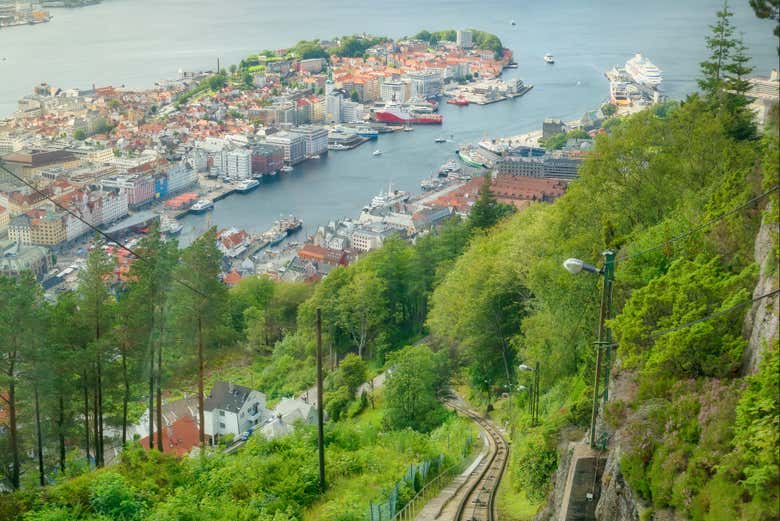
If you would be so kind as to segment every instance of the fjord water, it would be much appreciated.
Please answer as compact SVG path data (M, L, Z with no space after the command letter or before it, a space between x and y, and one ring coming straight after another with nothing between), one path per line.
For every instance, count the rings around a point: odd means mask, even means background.
M419 182L453 155L456 145L488 137L514 135L538 128L545 117L574 119L605 101L609 88L602 71L641 51L664 71L664 92L677 99L695 90L699 62L706 57L704 40L721 0L611 0L588 2L575 0L397 0L388 3L372 1L266 0L106 0L102 4L80 9L52 9L52 23L0 30L0 117L14 111L16 100L42 81L62 87L124 85L130 88L148 88L158 79L175 77L178 70L202 70L238 62L242 57L262 49L288 46L300 40L366 32L394 37L413 34L424 28L433 29L474 27L497 34L514 53L520 68L506 72L534 85L534 89L521 99L485 106L456 107L442 104L444 123L441 127L416 127L414 132L382 135L377 144L303 163L292 172L266 183L250 194L232 196L218 203L210 216L188 216L184 222L183 243L205 228L208 219L217 226L236 226L259 232L282 214L294 213L304 219L306 232L333 218L356 216L362 206L390 182L401 189L419 191ZM777 65L776 42L771 35L773 23L756 19L746 0L733 1L734 20L749 47L757 73L764 74ZM556 55L556 64L550 67L541 60L546 51ZM440 136L453 139L445 144L433 143ZM385 152L381 157L371 156L377 146Z

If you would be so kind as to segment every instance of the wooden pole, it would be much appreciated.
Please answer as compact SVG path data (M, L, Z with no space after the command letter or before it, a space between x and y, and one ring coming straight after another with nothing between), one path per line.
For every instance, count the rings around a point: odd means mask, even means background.
M320 490L324 493L326 488L325 475L324 444L324 440L323 425L324 421L323 386L322 363L322 347L321 324L321 311L318 307L316 312L317 328L317 354L316 358L317 364L317 401L318 423L318 442L319 470Z

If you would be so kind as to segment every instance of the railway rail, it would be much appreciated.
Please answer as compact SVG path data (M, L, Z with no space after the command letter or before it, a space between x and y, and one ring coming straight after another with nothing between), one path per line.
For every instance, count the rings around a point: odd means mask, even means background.
M496 500L497 491L507 463L508 455L508 444L499 430L490 422L477 413L451 400L445 400L445 404L476 422L483 430L487 437L489 445L488 454L483 461L474 471L461 490L456 495L460 497L454 517L454 521L497 521Z

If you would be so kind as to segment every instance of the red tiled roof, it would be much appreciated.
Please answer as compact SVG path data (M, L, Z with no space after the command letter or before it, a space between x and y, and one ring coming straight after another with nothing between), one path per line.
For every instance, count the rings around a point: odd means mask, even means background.
M169 452L175 452L177 456L181 457L187 454L194 447L199 445L199 431L196 420L191 416L187 415L180 418L171 425L163 428L163 435L164 451ZM144 449L148 450L149 446L149 438L148 436L139 441ZM156 448L158 431L154 433L153 444Z

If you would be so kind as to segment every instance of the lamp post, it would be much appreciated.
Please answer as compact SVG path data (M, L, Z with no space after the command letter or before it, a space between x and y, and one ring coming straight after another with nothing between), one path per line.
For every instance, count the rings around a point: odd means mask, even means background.
M519 364L518 369L523 372L533 372L533 382L531 385L529 406L532 417L532 426L538 425L538 407L540 391L540 363L536 361L535 368L533 368L525 364Z
M598 333L598 339L596 343L596 359L592 411L590 430L590 445L594 448L596 444L595 435L595 427L599 404L599 388L601 377L602 355L606 358L604 365L603 385L604 389L603 399L606 403L608 396L608 388L611 359L611 347L612 341L610 329L606 327L605 322L612 316L612 291L614 279L615 257L615 251L607 250L602 253L604 260L604 266L600 269L579 259L570 258L563 262L564 268L572 274L578 274L583 271L603 276Z

